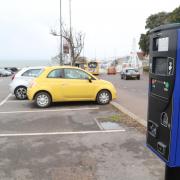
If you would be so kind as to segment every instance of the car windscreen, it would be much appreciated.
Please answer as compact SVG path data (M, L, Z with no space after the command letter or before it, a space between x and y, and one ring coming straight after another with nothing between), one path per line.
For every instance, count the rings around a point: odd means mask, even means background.
M138 71L134 69L129 69L128 68L127 73L138 73Z

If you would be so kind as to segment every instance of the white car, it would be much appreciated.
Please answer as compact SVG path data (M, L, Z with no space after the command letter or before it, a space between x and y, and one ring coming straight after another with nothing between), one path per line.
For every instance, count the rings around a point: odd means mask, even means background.
M0 69L0 76L4 77L11 76L13 74L9 71L4 69Z
M12 77L12 81L9 85L10 92L15 95L16 98L20 100L28 99L27 98L27 88L29 84L34 78L39 76L44 69L46 67L26 67L28 68L24 68L18 72Z

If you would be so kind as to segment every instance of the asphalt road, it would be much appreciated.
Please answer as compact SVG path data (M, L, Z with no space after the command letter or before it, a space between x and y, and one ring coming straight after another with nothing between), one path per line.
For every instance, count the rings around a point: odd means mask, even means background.
M0 77L0 104L3 100L4 99L5 99L9 93L8 86L9 82L11 81L11 77Z
M117 90L118 94L118 98L116 101L124 107L128 109L128 110L136 115L141 118L145 120L147 119L147 111L148 91L148 75L146 74L141 75L141 79L139 80L122 80L119 73L115 75L105 75L107 74L100 75L100 78L103 79L107 80L113 83L115 86Z
M115 116L119 116L119 112L110 105L100 106L95 103L88 102L78 103L59 103L53 104L49 109L37 109L34 104L28 101L18 101L12 96L7 97L9 93L8 90L8 83L9 79L5 79L1 82L0 97L0 131L0 179L7 180L21 179L24 180L112 180L162 180L164 171L163 163L148 150L145 146L145 135L132 126L127 125L123 123L118 123L112 124L110 117ZM103 118L109 119L104 127Z

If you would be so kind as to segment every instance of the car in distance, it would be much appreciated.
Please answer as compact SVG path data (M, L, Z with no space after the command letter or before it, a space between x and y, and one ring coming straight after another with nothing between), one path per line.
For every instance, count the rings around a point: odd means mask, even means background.
M4 69L12 72L13 74L17 72L18 70L18 68L14 67L5 67Z
M34 101L37 106L41 108L45 108L49 106L53 102L77 101L96 101L100 104L105 105L103 104L108 104L111 100L116 98L116 90L113 85L109 81L101 80L94 76L90 73L84 70L77 67L65 66L55 66L53 67L46 67L44 71L40 75L39 77L35 78L28 88L27 93L29 100Z
M22 100L27 99L27 88L29 84L34 78L39 76L39 74L43 71L44 67L28 67L20 70L20 71L13 75L11 83L9 85L10 92L15 95L15 96L18 100Z
M114 76L116 73L116 68L112 66L113 67L109 67L107 70L107 74L109 75L113 74Z
M121 73L121 79L126 79L124 80L131 79L136 79L140 80L140 73L137 69L133 68L126 68L122 70Z
M0 69L0 77L4 77L11 76L13 74L9 71L4 69Z

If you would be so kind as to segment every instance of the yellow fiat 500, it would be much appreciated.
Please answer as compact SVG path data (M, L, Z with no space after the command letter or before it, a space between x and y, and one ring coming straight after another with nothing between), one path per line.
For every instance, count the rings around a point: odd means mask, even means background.
M89 73L82 69L74 67L64 66L53 66L51 67L46 67L42 73L29 85L27 92L28 99L32 101L33 100L38 107L43 108L48 107L52 102L75 101L97 101L98 104L108 104L111 100L116 98L116 90L113 85L109 81L101 80Z

